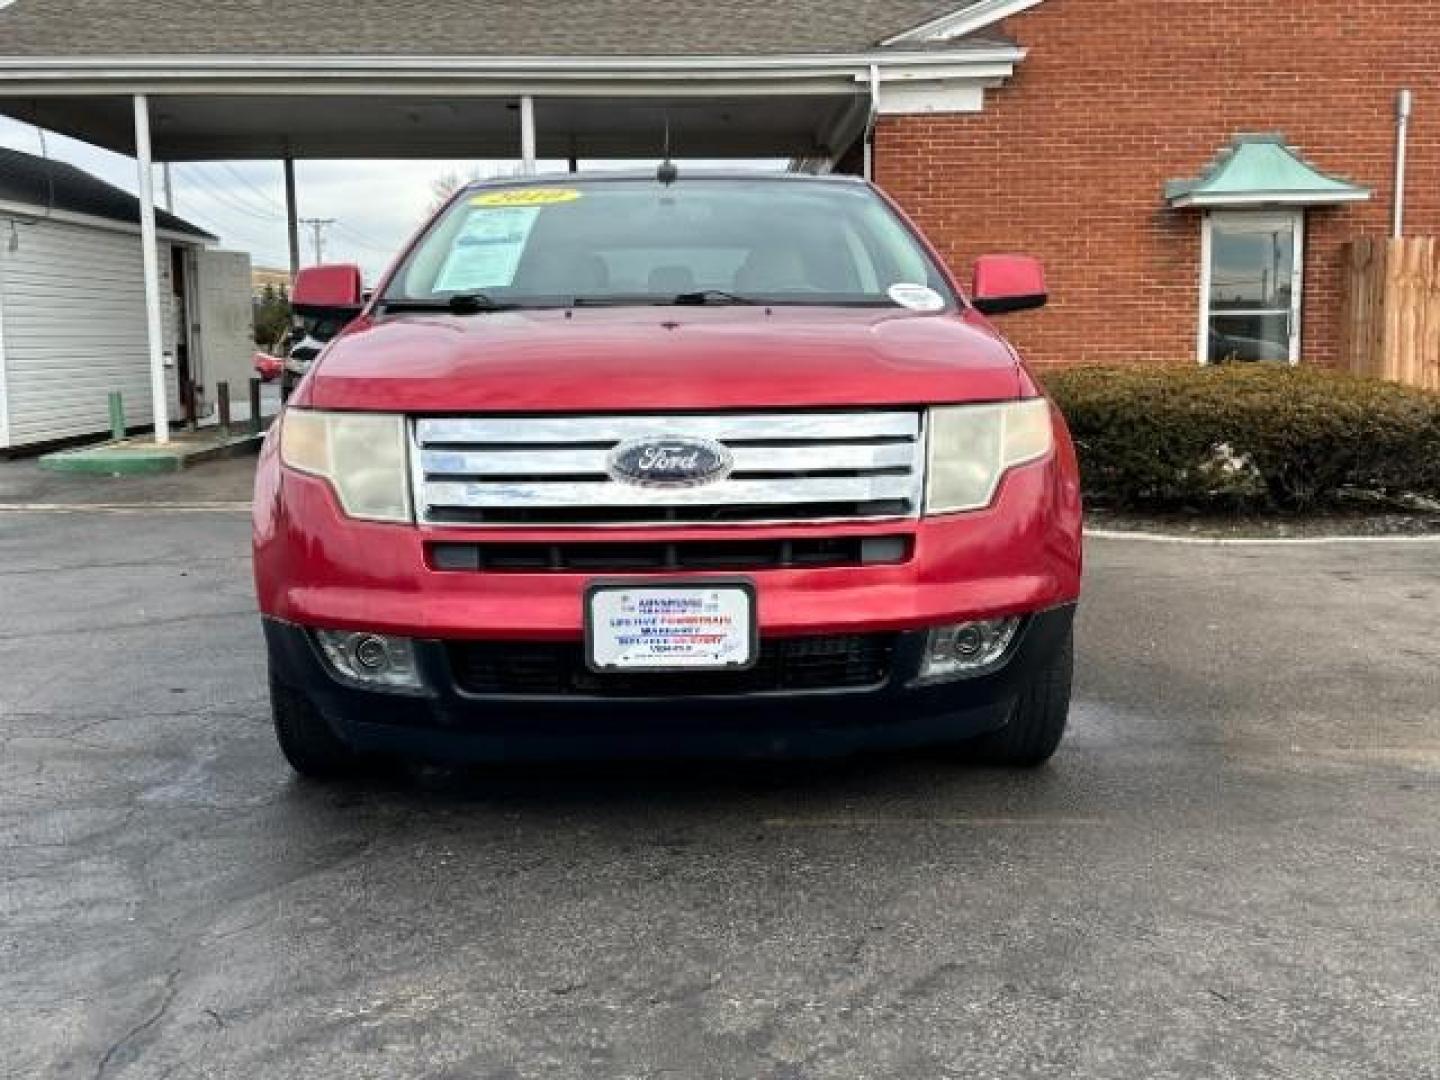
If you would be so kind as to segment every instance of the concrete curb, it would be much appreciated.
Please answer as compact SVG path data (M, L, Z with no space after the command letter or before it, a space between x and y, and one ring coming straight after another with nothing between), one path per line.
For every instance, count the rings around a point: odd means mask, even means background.
M1166 544L1200 546L1313 546L1351 544L1373 545L1420 544L1440 544L1440 534L1381 536L1356 536L1334 535L1298 537L1211 537L1122 530L1086 529L1085 539L1131 541Z
M136 514L251 513L252 503L237 501L218 501L213 502L161 503L0 503L0 513L17 514Z
M164 446L114 442L45 454L37 460L39 467L48 471L90 475L150 475L174 473L195 465L258 453L264 435L247 432L227 438L199 443L180 441Z

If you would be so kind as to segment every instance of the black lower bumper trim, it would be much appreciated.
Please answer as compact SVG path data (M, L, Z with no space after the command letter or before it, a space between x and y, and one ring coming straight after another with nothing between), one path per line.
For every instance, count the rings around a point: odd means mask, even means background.
M320 658L309 630L271 619L263 620L272 672L280 682L308 696L342 739L360 751L393 752L452 761L650 756L829 755L876 747L904 747L959 741L1004 726L1023 687L1046 668L1063 645L1075 610L1070 606L1028 616L1002 669L978 679L915 686L927 635L923 630L876 637L886 642L887 662L879 680L856 686L714 693L699 680L686 689L670 676L670 693L574 693L469 693L455 666L456 642L418 641L417 660L427 690L418 696L365 690L337 682Z

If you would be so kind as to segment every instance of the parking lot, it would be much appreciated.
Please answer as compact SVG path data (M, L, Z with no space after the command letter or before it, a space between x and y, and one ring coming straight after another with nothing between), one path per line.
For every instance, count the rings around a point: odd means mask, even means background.
M1440 1064L1440 541L1222 546L1108 538L1091 540L1071 737L1051 767L1028 775L979 770L925 754L831 762L418 771L362 786L319 788L290 778L269 731L260 635L249 583L247 515L235 508L201 509L198 479L65 489L13 463L0 490L0 894L0 1073L7 1077L436 1077L968 1078L1434 1077ZM209 475L203 502L244 500L243 462ZM134 498L178 504L115 510Z

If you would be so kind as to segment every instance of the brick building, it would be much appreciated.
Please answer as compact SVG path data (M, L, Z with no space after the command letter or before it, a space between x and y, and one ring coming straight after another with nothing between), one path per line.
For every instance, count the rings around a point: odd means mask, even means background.
M1409 138L1406 231L1440 233L1440 15L1432 4L1397 0L1363 5L1332 0L1253 5L1220 0L1047 0L1003 5L1017 12L994 26L1026 51L1012 78L988 92L981 112L885 117L878 127L875 155L877 179L906 205L957 266L981 251L1012 247L1043 258L1051 278L1052 302L1048 309L1007 319L1006 328L1030 358L1040 362L1112 361L1193 362L1205 347L1201 284L1216 268L1201 265L1205 217L1235 230L1274 228L1301 241L1295 355L1318 364L1334 364L1338 352L1342 245L1354 235L1386 233L1392 211L1397 91L1412 89L1416 102ZM1235 209L1175 208L1163 197L1168 181L1198 175L1235 137L1254 132L1279 132L1316 167L1370 191L1368 200L1270 205L1235 197ZM1231 243L1237 265L1222 269L1243 275L1258 243Z
M1247 358L1332 364L1339 356L1342 247L1349 237L1387 232L1394 202L1398 91L1414 91L1415 110L1409 134L1408 232L1440 233L1440 17L1421 0L1313 0L1257 6L1226 0L967 0L557 0L543 5L494 0L359 0L340 6L308 0L221 6L174 0L127 6L73 0L0 2L0 112L153 161L258 158L430 157L613 158L656 157L667 139L677 157L796 158L816 167L869 172L909 209L959 271L983 251L1024 251L1043 258L1051 275L1051 306L1007 318L1006 328L1033 361L1171 363Z

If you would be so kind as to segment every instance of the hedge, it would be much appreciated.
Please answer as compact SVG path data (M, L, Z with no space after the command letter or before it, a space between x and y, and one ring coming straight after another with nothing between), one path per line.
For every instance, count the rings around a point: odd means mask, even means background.
M1384 496L1440 498L1440 395L1308 367L1295 368L1256 364L1209 367L1077 367L1042 371L1043 384L1065 414L1077 445L1087 496L1120 507L1178 505L1307 510L1333 506L1358 491Z

